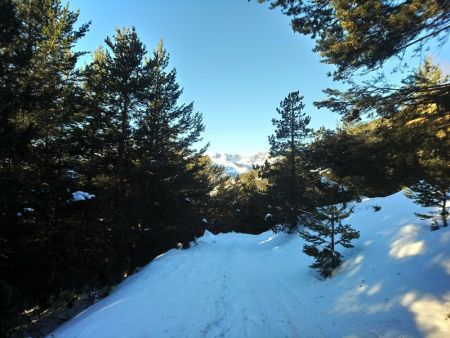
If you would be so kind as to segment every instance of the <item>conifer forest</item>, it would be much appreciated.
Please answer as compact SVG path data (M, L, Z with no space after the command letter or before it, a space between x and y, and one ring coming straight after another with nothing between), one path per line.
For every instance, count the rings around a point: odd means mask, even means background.
M212 156L206 114L197 108L198 99L185 94L183 84L176 68L183 55L172 55L164 39L151 41L132 25L117 28L106 36L97 36L97 49L79 50L94 22L81 22L77 1L53 0L0 0L0 337L397 337L450 337L450 55L432 56L429 45L444 50L450 41L450 0L235 0L270 15L277 13L296 37L307 36L319 61L329 66L330 88L323 87L322 99L311 103L301 86L283 94L272 108L271 133L262 136L268 149L247 163L241 158ZM333 113L340 123L315 128L308 105ZM414 60L420 66L398 69ZM391 64L398 65L390 72L382 71ZM254 120L262 118L256 112L249 112ZM230 174L227 165L239 170Z

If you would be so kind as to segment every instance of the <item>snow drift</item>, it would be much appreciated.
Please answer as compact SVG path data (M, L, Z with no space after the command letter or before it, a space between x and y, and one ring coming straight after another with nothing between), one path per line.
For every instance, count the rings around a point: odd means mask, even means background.
M158 257L140 271L119 285L113 293L57 329L50 337L60 338L73 337L303 337L450 337L450 228L431 232L429 226L415 217L414 212L420 212L421 208L408 199L401 192L385 198L364 199L357 207L355 212L347 221L362 233L352 250L342 250L345 262L331 279L320 280L317 272L307 267L313 261L301 252L303 244L300 236L267 232L257 235L231 233L215 235L208 233L198 240L198 245L186 250L172 250ZM382 210L376 211L374 206L380 206Z

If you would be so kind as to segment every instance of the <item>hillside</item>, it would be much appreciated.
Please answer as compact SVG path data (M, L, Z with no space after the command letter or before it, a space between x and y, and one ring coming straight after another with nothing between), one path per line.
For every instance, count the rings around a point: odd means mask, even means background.
M118 286L114 292L56 330L52 336L56 338L77 337L325 337L450 337L450 228L431 232L428 226L413 215L421 209L400 192L384 198L365 199L357 206L356 211L347 221L362 233L352 250L343 251L345 262L332 279L320 280L317 273L309 268L310 258L301 252L302 240L296 235L265 233L257 235L231 233L215 235L207 233L198 240L198 244L187 250L172 250L162 255ZM372 206L381 206L377 213Z

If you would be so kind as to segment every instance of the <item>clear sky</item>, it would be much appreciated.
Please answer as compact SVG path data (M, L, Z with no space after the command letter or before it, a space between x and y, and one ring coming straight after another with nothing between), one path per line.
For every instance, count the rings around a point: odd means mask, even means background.
M179 84L184 88L183 103L194 101L196 110L202 112L206 128L204 142L211 141L211 151L245 154L268 150L267 137L274 131L270 120L277 115L275 109L279 103L290 91L299 90L304 97L305 110L312 118L312 127L317 128L324 125L333 129L339 119L337 115L322 109L317 111L312 102L323 98L322 89L339 86L325 75L332 67L320 63L318 55L312 52L313 40L292 32L288 18L275 10L271 10L255 1L239 0L113 0L106 1L89 0L71 0L70 7L80 9L80 22L93 21L89 32L78 45L77 49L92 51L102 44L105 37L114 34L115 27L135 26L138 34L150 52L162 37L169 53L171 66L177 68Z

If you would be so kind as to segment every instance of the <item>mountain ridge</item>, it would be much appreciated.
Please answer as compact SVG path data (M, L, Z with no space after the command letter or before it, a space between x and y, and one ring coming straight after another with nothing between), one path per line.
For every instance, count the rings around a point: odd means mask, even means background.
M265 161L270 158L269 152L260 152L252 153L248 155L244 155L235 153L229 153L209 152L207 154L213 163L219 166L223 167L226 174L231 177L235 177L239 175L247 172L253 169L253 166L259 165L263 165Z

